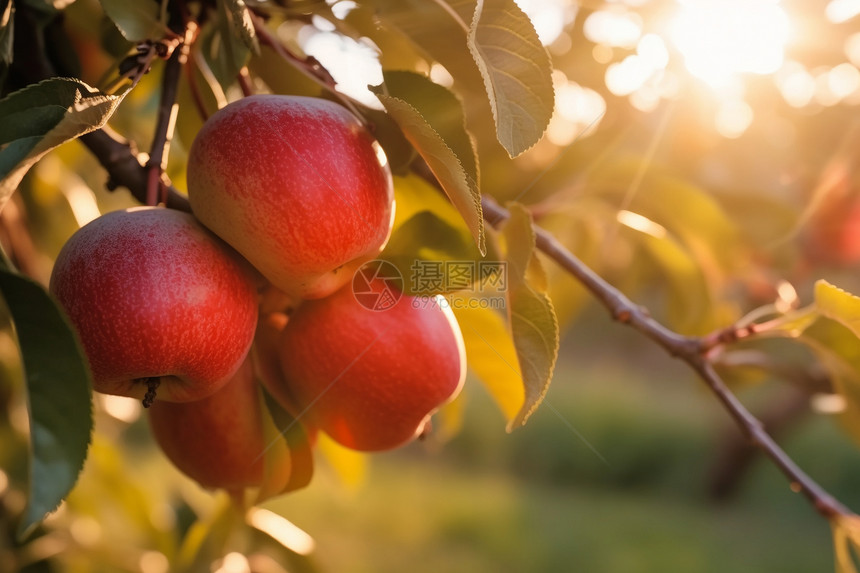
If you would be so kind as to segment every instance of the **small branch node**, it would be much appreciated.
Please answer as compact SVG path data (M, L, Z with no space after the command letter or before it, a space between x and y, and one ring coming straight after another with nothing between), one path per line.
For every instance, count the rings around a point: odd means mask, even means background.
M632 319L633 313L630 309L626 308L622 308L614 311L613 314L613 319L623 324L629 324Z

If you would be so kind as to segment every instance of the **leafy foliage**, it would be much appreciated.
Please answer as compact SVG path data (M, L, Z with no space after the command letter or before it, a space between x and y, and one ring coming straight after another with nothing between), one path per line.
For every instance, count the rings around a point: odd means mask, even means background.
M395 265L403 276L412 279L415 266L431 262L439 264L445 273L444 262L457 261L479 261L480 255L465 223L451 203L447 202L439 191L416 175L394 178L395 200L397 207L392 235L381 257ZM419 281L407 280L404 285L407 293L429 296L440 293L439 289L431 291ZM441 285L454 284L445 277Z
M254 503L260 503L272 497L307 486L313 474L313 463L310 443L304 427L267 392L263 391L265 410L269 414L264 420L264 434L267 446L265 451L261 454L265 456L264 470L265 478Z
M535 252L535 237L530 215L520 204L510 204L511 217L503 231L508 251L507 255L509 284L508 297L508 309L513 337L525 387L525 402L509 427L516 427L524 424L543 399L549 386L557 358L559 346L559 333L558 324L551 301L546 293L546 278L542 265Z
M249 11L244 0L223 0L222 5L226 10L222 12L222 17L232 23L233 33L227 35L238 37L245 45L250 50L255 54L259 54L259 43L256 37L252 19Z
M855 565L855 560L853 556L860 544L860 520L855 516L837 516L832 520L831 524L833 531L836 560L836 569L837 573L857 573L858 569Z
M121 0L99 0L105 12L126 39L131 42L139 42L150 39L159 39L172 34L161 16L159 3L152 0L144 0L137 2L125 2Z
M27 386L31 442L29 506L20 527L22 532L27 532L59 505L73 487L84 464L93 424L90 399L91 387L89 372L81 350L72 329L62 313L42 287L4 266L0 271L0 291L12 318L20 347Z
M387 72L385 76L385 85L374 88L374 92L403 131L407 138L423 157L466 222L481 252L485 252L483 220L480 199L477 164L472 139L465 129L464 119L460 112L461 106L455 95L444 88L419 75L409 72Z
M469 368L482 383L500 408L510 429L525 403L525 390L516 349L513 340L507 330L504 317L499 313L487 308L471 308L465 307L454 310L463 335L468 359Z
M0 121L11 126L0 138L0 144L6 144L0 151L0 208L7 201L31 166L53 148L103 126L122 100L124 95L111 95L102 93L79 80L68 78L53 78L19 90L0 101Z
M536 143L542 136L548 124L553 108L553 90L550 75L551 69L548 55L539 41L531 22L513 0L478 0L468 35L468 45L483 78L493 112L498 139L511 156L518 156Z
M614 6L614 15L636 13L628 22L643 37L631 45L594 40L588 22L600 5L579 6L585 26L570 24L547 51L530 19L514 0L365 0L359 2L0 1L0 209L19 188L27 188L26 172L50 151L111 121L124 134L145 142L170 103L158 101L173 88L160 78L135 84L125 116L114 113L129 92L109 89L120 63L135 59L131 45L153 46L162 41L194 40L178 86L179 111L171 110L166 134L168 174L182 190L188 149L205 117L228 102L253 91L323 96L340 101L357 114L381 141L395 176L397 211L392 235L381 255L408 277L416 264L506 263L507 283L498 292L480 292L477 285L405 285L408 294L446 295L462 329L471 376L482 383L504 416L509 432L523 425L543 402L557 364L561 334L587 305L587 291L563 269L544 269L536 250L535 222L621 291L648 301L657 319L682 334L703 337L711 353L698 358L710 362L734 337L788 337L812 350L816 367L826 371L826 391L837 395L843 408L837 414L846 432L860 442L860 289L850 265L859 260L850 230L857 226L843 219L838 225L815 212L844 216L855 194L856 159L843 150L832 155L825 169L805 165L796 172L825 172L811 196L768 186L794 175L794 165L773 166L761 149L788 138L784 125L759 129L768 133L767 146L747 147L747 157L722 158L725 150L699 126L654 125L627 109L619 90L610 86L610 68L648 59L646 39L656 39L641 19L655 16L651 7ZM88 455L104 480L101 487L121 481L124 468L116 451L98 438L89 446L93 422L88 372L69 326L42 287L5 267L0 271L0 288L19 339L29 398L31 456L30 501L21 527L30 528L67 497ZM265 480L251 502L259 503L307 485L313 472L312 447L347 485L357 486L366 475L367 458L306 431L292 414L265 394ZM214 501L214 511L196 511L178 548L162 540L156 546L177 570L206 569L229 548L243 517L225 496ZM101 188L104 177L83 160L62 160L63 171L51 193L22 193L38 224L48 228L62 210L76 225L86 208L120 204L76 187ZM346 75L333 76L311 52L315 40L339 50L338 58L361 48L373 53L381 65L381 77L355 67L368 93L355 94ZM856 572L857 516L839 515L832 519L837 569L844 573ZM629 97L634 108L642 109L643 98L672 99L683 110L676 67L664 66ZM529 203L509 203L510 217L498 238L484 223L482 195ZM584 142L578 140L604 117L574 118L586 102L586 84L605 106L607 130ZM116 495L117 507L144 522L148 503L129 501L147 489L125 484ZM437 416L445 440L461 426L465 400L447 405ZM52 49L32 55L46 60L44 68L15 62L22 37ZM824 140L825 127L790 126L802 141ZM78 76L74 53L81 52L81 77L49 77L52 69ZM124 158L134 167L148 159L129 148ZM815 72L816 98L821 101L826 72ZM812 296L815 304L799 312L785 307ZM844 290L824 281L803 287L821 274L847 286ZM564 121L575 135L561 144L558 128ZM484 303L503 295L505 314ZM816 233L843 241L816 246ZM856 148L855 134L846 133L843 149ZM756 115L756 123L785 113L776 106L766 117ZM673 119L694 116L689 105ZM169 147L174 121L179 144ZM56 15L68 9L66 30ZM823 250L835 269L820 264ZM179 26L195 21L183 37ZM744 186L724 182L744 177Z
M837 287L821 279L815 286L815 299L816 307L822 315L837 321L852 331L856 336L860 337L860 298Z

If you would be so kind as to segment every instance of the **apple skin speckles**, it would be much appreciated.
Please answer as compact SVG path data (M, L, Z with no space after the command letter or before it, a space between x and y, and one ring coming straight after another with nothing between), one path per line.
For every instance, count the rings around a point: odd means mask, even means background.
M394 207L392 178L380 146L347 109L327 100L296 96L256 95L234 102L214 114L198 133L190 150L187 177L190 203L197 218L242 254L275 286L293 296L308 299L327 297L351 278L356 268L379 253L390 236Z
M459 327L450 309L429 299L418 299L404 294L391 308L375 312L358 303L350 286L346 286L325 299L306 301L293 312L282 331L279 343L281 364L285 388L283 392L273 391L273 396L290 396L285 406L298 409L311 426L318 428L346 447L362 451L389 450L405 444L420 434L431 414L458 394L465 378L466 366L464 345Z
M171 401L193 401L212 394L235 373L250 349L257 321L257 295L254 271L236 252L197 222L192 215L162 208L144 207L108 213L81 228L60 251L51 277L50 290L66 312L81 341L94 378L94 389L99 392L143 398L147 389L146 378L161 378L156 398Z

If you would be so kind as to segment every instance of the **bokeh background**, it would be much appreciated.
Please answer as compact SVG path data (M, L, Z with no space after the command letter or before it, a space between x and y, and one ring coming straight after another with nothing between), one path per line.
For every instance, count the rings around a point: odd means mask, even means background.
M168 571L168 558L182 551L182 537L197 536L201 556L223 536L233 553L200 560L200 571L447 572L808 572L833 570L830 528L769 463L745 449L738 431L698 379L640 336L612 322L575 283L546 262L563 332L558 368L545 402L525 427L508 435L502 416L478 380L470 378L458 413L446 412L436 435L401 450L365 458L322 443L316 478L308 488L264 505L280 517L250 533L231 530L222 498L204 493L170 466L153 445L137 403L97 396L97 430L87 466L69 500L23 549L10 536L24 501L27 422L17 349L10 329L0 334L2 428L0 432L0 522L7 531L0 551L29 554L30 571ZM694 0L522 0L552 56L557 109L544 141L515 161L505 157L479 117L471 127L478 136L484 193L529 204L537 222L554 233L586 262L680 332L702 334L774 301L787 306L809 303L814 280L824 277L855 293L860 289L860 188L858 184L860 77L860 1ZM770 425L791 456L828 490L850 507L860 508L860 451L838 417L846 408L815 365L815 357L780 341L740 347L741 351L764 352L785 370L821 376L768 376L754 369L726 371L735 391ZM100 213L134 204L124 191L106 192L101 168L79 143L70 143L39 162L2 214L2 241L25 241L29 274L46 282L53 259L70 234ZM309 4L304 19L284 19L277 34L325 64L344 89L373 105L365 85L381 82L381 66L418 65L419 56L400 50L396 34L368 29L367 3L325 2L339 25L351 25L365 41L346 39ZM94 0L78 0L68 8L64 24L80 57L80 76L94 85L112 62L116 36ZM110 125L147 150L156 111L160 69L155 69L126 99ZM168 171L175 186L184 189L184 154L200 122L182 106ZM249 65L261 77L258 88L310 90L265 51ZM444 65L426 58L425 73L446 86L453 82ZM190 96L180 85L180 104Z

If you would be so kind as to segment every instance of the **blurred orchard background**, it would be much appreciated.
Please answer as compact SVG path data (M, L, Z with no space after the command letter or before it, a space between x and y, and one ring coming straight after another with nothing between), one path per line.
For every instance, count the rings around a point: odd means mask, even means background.
M467 382L460 416L449 412L430 439L391 453L360 457L323 441L315 478L307 489L268 502L241 539L224 524L225 498L210 495L179 474L154 447L137 401L96 395L97 430L84 472L67 501L23 548L14 543L15 517L25 503L27 422L17 349L11 330L1 333L0 518L0 571L10 551L26 555L30 571L164 573L182 551L190 570L366 573L425 572L808 572L833 570L831 529L767 462L747 450L737 428L689 371L637 334L614 324L572 280L547 263L563 336L558 366L546 400L525 427L507 435L503 418L479 383ZM552 58L556 110L543 140L513 162L479 136L484 193L529 204L537 223L553 232L588 264L682 333L703 334L769 302L808 303L814 281L823 277L848 290L860 291L860 0L801 1L797 0L520 0ZM135 204L126 191L107 192L103 171L80 143L72 142L51 153L33 168L1 215L0 240L29 250L27 273L47 281L53 258L74 230L103 212ZM836 420L845 403L818 379L774 380L753 369L730 372L733 387L809 473L849 507L860 508L860 451ZM362 32L372 21L362 3L340 0L323 2L248 2L250 7L284 8L278 38L320 61L349 95L378 108L367 85L382 82L382 67L421 66L395 33L377 33L372 40ZM94 86L126 46L95 0L77 0L66 8L63 27L80 61L80 77ZM128 95L110 125L147 150L158 103L159 67ZM180 83L180 113L167 174L184 190L184 155L199 125L186 83ZM266 47L248 66L273 90L319 93ZM767 343L788 372L807 372L813 357L774 340ZM426 62L424 72L443 86L453 82L444 65ZM350 38L334 32L345 25L356 31ZM217 547L236 548L222 559ZM228 89L217 97L240 97Z

